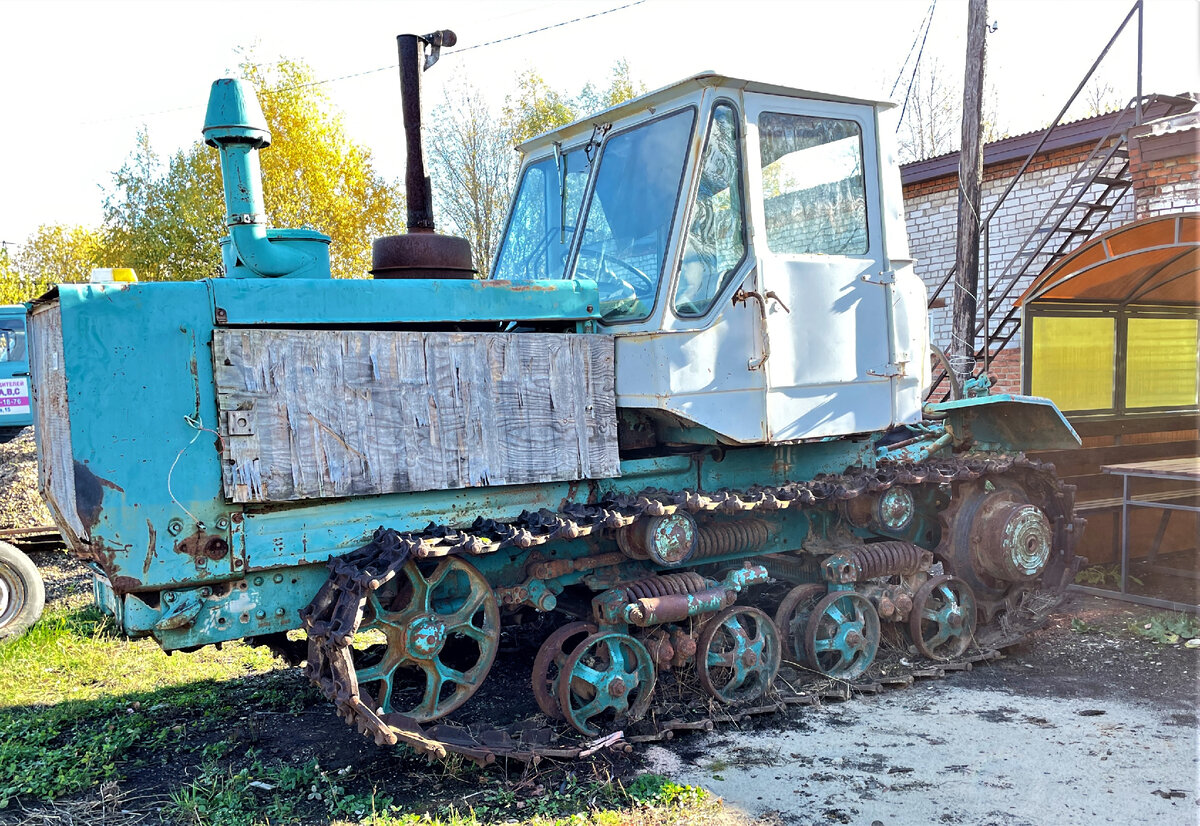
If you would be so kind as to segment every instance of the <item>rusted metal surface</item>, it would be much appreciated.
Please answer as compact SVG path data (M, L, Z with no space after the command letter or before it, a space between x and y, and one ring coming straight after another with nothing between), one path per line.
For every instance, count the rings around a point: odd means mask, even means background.
M407 34L397 36L401 85L402 111L406 148L406 170L407 234L378 238L372 244L372 274L378 278L472 278L475 274L470 246L466 239L435 234L432 192L424 158L421 129L421 76L436 60L442 46L453 46L457 37L452 31L443 30L422 36Z
M367 546L330 563L331 577L302 615L309 638L308 675L337 707L343 718L380 744L406 743L419 752L435 756L457 753L483 764L501 757L527 761L548 757L574 759L589 748L589 743L553 743L543 727L517 726L472 731L443 724L426 727L409 715L376 711L362 700L348 641L359 627L369 596L394 578L413 559L485 554L509 547L529 547L624 526L646 517L684 509L690 513L771 510L833 503L898 484L959 484L1012 474L1040 495L1039 503L1056 525L1073 524L1073 490L1058 482L1035 462L1022 457L947 460L918 465L886 466L813 481L745 491L681 492L646 491L632 496L611 497L594 504L570 506L559 513L527 513L513 523L481 521L470 531L433 527L422 533L403 535L381 528ZM671 738L674 732L741 720L751 714L772 712L791 704L811 704L826 696L849 697L849 685L832 693L799 691L775 682L774 704L665 722L639 723L630 715L636 733L625 732L625 743ZM1018 642L1025 630L1018 622L984 629L976 638L982 650L931 668L889 678L889 685L905 684L915 676L938 676L951 668L998 656L995 649ZM807 624L818 640L829 628L829 606L855 596L874 613L871 603L853 591L833 592L815 606ZM621 674L611 674L604 687L615 704L634 689ZM1075 532L1059 531L1055 550L1072 557ZM697 584L686 573L659 576L684 592ZM673 632L669 641L677 660L689 637ZM534 692L549 695L554 676L546 665L541 672L545 687ZM1058 594L1068 578L1064 570L1062 580L1052 576L1047 586ZM586 704L573 709L586 728L590 718ZM882 683L853 686L857 693L878 691ZM572 669L577 663L582 642L565 662ZM591 653L602 652L597 636L588 637ZM659 659L635 639L651 665ZM859 648L871 640L848 640L846 645ZM566 653L560 650L549 655L552 660ZM641 694L627 708L641 705ZM620 645L631 636L619 634ZM560 708L563 685L558 683Z

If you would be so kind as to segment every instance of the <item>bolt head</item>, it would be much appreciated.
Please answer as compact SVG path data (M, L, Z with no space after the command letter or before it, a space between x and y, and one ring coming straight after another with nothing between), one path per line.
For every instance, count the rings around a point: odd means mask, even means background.
M616 698L623 697L627 693L628 689L624 681L620 678L615 678L608 684L608 692L610 696Z

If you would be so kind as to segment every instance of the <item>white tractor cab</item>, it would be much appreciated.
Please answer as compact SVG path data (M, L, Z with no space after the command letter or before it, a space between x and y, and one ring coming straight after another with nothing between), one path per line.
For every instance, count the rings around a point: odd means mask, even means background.
M518 190L492 272L495 279L591 278L599 284L603 331L615 334L617 407L644 410L660 429L673 423L682 442L771 443L869 432L918 421L929 371L925 287L911 268L887 103L824 94L703 73L545 134L517 147L524 157Z

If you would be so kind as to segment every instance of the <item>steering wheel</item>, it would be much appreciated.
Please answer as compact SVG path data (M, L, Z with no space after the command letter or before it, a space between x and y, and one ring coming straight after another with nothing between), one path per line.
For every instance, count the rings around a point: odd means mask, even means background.
M562 227L551 227L546 231L530 253L523 258L519 265L520 269L525 272L529 270L531 263L537 259L548 247L552 239L556 236L563 237L562 234L572 235L575 230L575 226L569 225ZM547 277L551 277L547 273Z
M601 305L605 308L604 317L627 314L644 298L652 298L657 286L657 281L624 259L605 255L602 251L581 248L576 266L576 274L591 273L598 285ZM581 264L585 258L597 259L595 267Z

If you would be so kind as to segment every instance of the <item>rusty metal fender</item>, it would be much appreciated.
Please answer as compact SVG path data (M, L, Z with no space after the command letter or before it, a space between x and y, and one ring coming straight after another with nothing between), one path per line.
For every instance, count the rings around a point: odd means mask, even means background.
M1079 436L1051 400L1039 397L1001 394L925 405L927 415L944 418L946 427L954 436L955 444L982 450L1018 451L1078 448L1081 443Z

